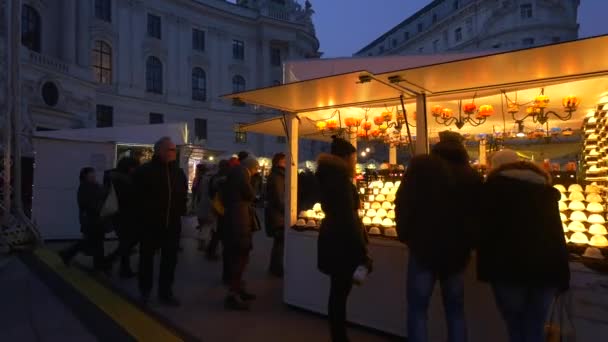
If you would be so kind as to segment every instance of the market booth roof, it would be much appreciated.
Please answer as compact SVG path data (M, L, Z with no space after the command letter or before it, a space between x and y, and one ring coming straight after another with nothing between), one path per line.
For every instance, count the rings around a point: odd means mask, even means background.
M404 69L374 75L367 70L291 83L284 85L227 95L228 98L238 98L246 102L300 114L301 122L309 121L303 118L318 119L328 116L327 112L335 108L360 111L364 108L375 108L382 110L387 106L397 105L399 97L403 94L407 105L411 106L416 93L425 93L429 102L446 104L460 99L485 98L500 105L500 93L526 91L526 93L539 91L541 87L569 83L572 92L581 96L586 104L597 103L597 97L602 95L608 74L608 59L601 57L608 55L608 35L534 48L413 67L411 57L404 56ZM280 129L284 125L277 119L242 126L242 130L268 134L283 135ZM315 131L313 126L307 128L301 125L300 133L312 135ZM578 80L594 80L587 86L580 87ZM556 99L557 92L551 96ZM576 89L571 88L577 83ZM593 90L593 94L587 92Z

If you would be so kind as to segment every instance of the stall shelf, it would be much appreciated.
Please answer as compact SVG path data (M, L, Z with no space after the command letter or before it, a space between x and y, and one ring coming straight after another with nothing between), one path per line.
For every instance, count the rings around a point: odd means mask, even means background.
M608 59L587 57L608 55L608 35L546 46L470 58L459 57L438 62L430 57L428 64L419 59L415 64L409 56L395 57L402 60L391 71L349 67L330 69L340 70L343 74L311 72L302 73L322 78L302 77L303 81L297 81L279 86L226 95L227 99L239 99L244 102L281 110L285 113L280 117L242 126L240 130L288 137L288 166L286 172L286 189L288 196L286 212L285 269L284 299L287 304L324 314L328 293L328 279L316 269L316 248L317 232L291 230L298 220L297 190L298 140L304 138L327 140L327 135L320 136L314 121L330 118L335 110L340 110L343 118L361 116L362 111L384 111L386 107L396 106L408 113L418 113L413 123L415 154L426 153L429 148L429 138L441 130L449 129L434 121L430 111L434 104L457 109L460 100L476 98L479 105L493 105L497 114L478 127L465 126L463 130L472 135L493 132L494 127L507 128L501 96L506 93L518 93L521 98L534 97L542 87L555 98L561 98L573 92L581 97L583 105L568 121L556 121L565 128L580 128L586 111L608 92ZM349 302L349 321L400 336L406 336L406 304L405 287L408 259L407 248L398 242L385 239L370 238L370 253L375 262L375 270L366 283L354 290ZM468 326L472 341L506 341L506 335L488 286L475 280L473 260L466 273L466 305ZM430 340L445 340L445 327L440 299L436 292L431 306L429 331L435 334ZM286 75L285 80L301 80L296 76ZM346 122L339 117L338 126L345 127ZM350 135L351 140L356 147L357 138ZM370 65L378 65L377 60L370 60ZM301 61L297 69L305 68ZM360 67L366 63L353 63ZM399 107L402 99L405 105Z

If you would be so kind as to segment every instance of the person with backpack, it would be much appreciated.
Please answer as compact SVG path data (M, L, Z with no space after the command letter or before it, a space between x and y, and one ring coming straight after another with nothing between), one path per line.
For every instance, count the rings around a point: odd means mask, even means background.
M83 238L74 244L58 253L66 267L70 264L72 259L79 253L92 256L94 269L100 271L108 271L108 265L104 261L104 247L105 229L103 221L100 214L105 201L106 195L101 185L97 182L96 178L95 169L90 167L86 167L81 169L79 177L80 181L77 194L77 199L79 211L79 219Z
M270 274L279 278L283 277L284 226L285 206L285 177L286 155L283 153L276 153L272 160L272 169L266 183L266 190L267 202L265 212L265 218L266 232L269 237L273 238L273 243L269 268Z
M408 246L409 250L407 278L407 322L408 340L412 342L428 342L428 309L436 282L440 283L445 311L449 342L467 342L467 332L464 308L464 272L469 260L474 244L477 223L471 216L462 212L456 203L471 203L479 199L476 194L480 191L482 178L470 167L468 154L461 142L449 138L434 145L431 155L422 155L414 157L411 161L396 196L396 220L399 240Z
M210 205L210 211L215 219L215 224L214 228L211 232L211 238L206 253L207 259L213 261L218 260L217 248L222 240L225 223L224 214L224 210L220 192L226 181L227 173L229 169L229 164L228 160L221 160L218 165L218 172L209 179L208 193L205 195L209 197ZM228 276L226 270L224 272L223 278L226 283L228 280Z
M117 163L117 168L106 173L106 179L103 181L107 188L114 187L118 203L118 212L112 217L112 221L114 228L119 240L119 245L111 254L106 257L106 262L111 265L114 263L117 258L120 258L120 265L119 276L125 278L133 278L136 274L132 271L130 259L132 250L139 242L139 225L137 221L137 210L133 177L136 170L139 166L139 161L134 158L127 157L122 159Z

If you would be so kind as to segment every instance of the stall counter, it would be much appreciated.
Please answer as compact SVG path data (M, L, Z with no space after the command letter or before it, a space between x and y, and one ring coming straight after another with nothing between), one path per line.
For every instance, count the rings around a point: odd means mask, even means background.
M372 237L369 246L370 257L374 260L374 270L362 286L354 286L348 304L348 320L358 325L394 335L406 337L407 316L406 311L406 287L408 254L407 247L397 241ZM321 314L326 315L329 286L329 278L317 270L317 241L318 233L314 231L298 231L287 229L285 241L285 269L284 300L286 304L302 309ZM507 342L507 333L496 308L490 287L476 280L474 262L472 261L467 269L465 281L465 300L470 341L479 341ZM447 340L444 316L439 286L437 284L431 303L429 314L429 341Z

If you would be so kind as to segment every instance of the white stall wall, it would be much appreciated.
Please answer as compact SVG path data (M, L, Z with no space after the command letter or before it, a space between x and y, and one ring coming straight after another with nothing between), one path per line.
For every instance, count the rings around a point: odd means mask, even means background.
M81 236L78 217L77 194L79 183L79 172L82 167L94 167L97 171L98 182L103 180L103 171L113 167L115 156L115 144L109 143L74 141L43 138L34 138L35 157L32 214L43 239L47 240L60 239L75 239Z

